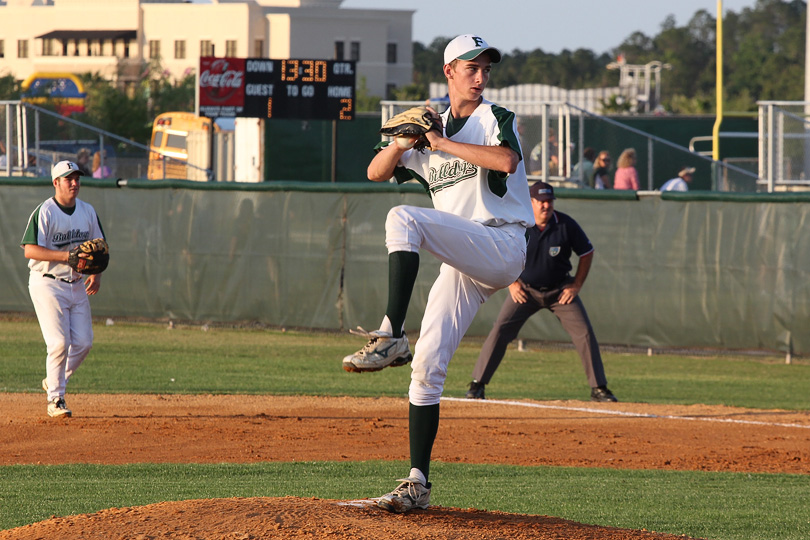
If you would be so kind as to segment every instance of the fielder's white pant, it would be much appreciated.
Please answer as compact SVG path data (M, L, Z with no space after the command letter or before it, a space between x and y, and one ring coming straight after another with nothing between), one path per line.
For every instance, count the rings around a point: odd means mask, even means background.
M86 358L92 346L93 340L92 320L89 300L82 280L71 283L45 277L40 272L31 272L29 278L29 291L46 345L47 352L46 365L46 381L48 389L48 400L64 396L67 383L70 377Z
M442 262L439 275L430 291L412 363L412 378L409 391L409 401L416 406L436 405L440 402L449 362L480 307L494 292L514 282L523 271L526 257L525 227L518 224L509 224L498 227L491 227L451 214L434 209L409 206L396 206L389 211L386 223L386 244L389 254L398 251L419 252L422 248L433 254Z

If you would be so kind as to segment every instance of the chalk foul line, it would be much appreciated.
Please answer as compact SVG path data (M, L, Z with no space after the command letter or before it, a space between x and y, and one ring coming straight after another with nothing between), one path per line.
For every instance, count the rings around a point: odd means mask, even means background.
M483 400L448 397L441 397L442 401L466 402L471 403L506 405L520 407L571 411L598 414L643 418L680 420L755 425L806 429L810 429L810 425L787 423L782 423L722 418L712 418L691 416L661 415L649 413L640 413L585 407L575 407L506 400L493 400L489 399Z

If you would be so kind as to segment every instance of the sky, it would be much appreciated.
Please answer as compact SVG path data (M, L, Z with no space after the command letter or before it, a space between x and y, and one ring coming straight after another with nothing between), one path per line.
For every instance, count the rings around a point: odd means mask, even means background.
M610 0L606 1L592 0L411 0L399 3L383 0L343 0L342 8L361 8L415 10L413 17L413 40L428 46L436 37L453 37L460 34L473 33L483 37L489 44L507 53L517 49L528 52L539 48L545 52L557 54L563 50L589 49L598 54L608 52L617 47L634 32L639 31L651 37L658 34L666 17L674 14L677 26L685 26L697 11L704 9L713 17L717 15L718 0ZM745 8L753 8L757 0L722 0L723 15L731 11L739 13Z

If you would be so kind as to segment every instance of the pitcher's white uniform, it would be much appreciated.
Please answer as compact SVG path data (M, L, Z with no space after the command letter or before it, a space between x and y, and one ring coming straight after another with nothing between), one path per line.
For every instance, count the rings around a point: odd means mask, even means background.
M93 342L93 335L90 305L82 276L66 264L29 259L29 291L47 348L46 371L46 383L49 401L64 396L67 381L88 355ZM85 240L104 237L98 216L91 205L78 199L73 209L62 207L51 197L38 206L30 216L21 244L35 244L53 250L68 251Z
M415 178L427 188L433 200L434 209L399 205L390 211L386 223L386 245L389 253L400 251L418 252L424 248L442 261L439 275L430 292L412 364L412 378L409 394L410 403L418 406L438 404L442 393L448 364L479 308L493 293L515 281L524 269L526 253L525 229L535 224L524 165L519 164L515 173L509 174L487 170L444 152L409 150L403 154L395 171L395 178L400 182ZM498 146L505 142L521 155L514 113L483 99L472 115L462 122L452 119L449 109L442 114L445 137L454 141L489 146Z

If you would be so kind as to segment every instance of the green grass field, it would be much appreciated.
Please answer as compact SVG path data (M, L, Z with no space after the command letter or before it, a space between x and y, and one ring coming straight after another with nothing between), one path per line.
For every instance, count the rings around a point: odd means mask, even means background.
M804 540L810 537L810 476L800 475L649 471L449 464L436 462L431 470L443 478L431 501L436 505L549 515L598 525L649 530L720 540ZM71 380L70 393L192 393L354 396L406 396L410 370L384 370L371 376L350 375L340 370L339 358L361 346L359 338L346 334L287 332L265 330L183 326L172 329L156 324L105 324L101 320L95 327L95 346L88 360ZM204 465L170 464L32 466L0 466L0 530L62 515L91 512L107 508L195 498L286 495L342 499L373 496L403 469L403 463L371 461L358 463L326 463L318 462ZM621 401L667 404L719 404L744 407L807 410L810 393L810 364L803 359L786 366L780 357L718 357L654 356L608 353L603 356L611 388ZM486 394L493 399L587 399L589 390L574 350L542 350L539 344L529 343L529 354L511 348ZM0 392L38 392L44 369L44 345L35 319L0 319ZM445 396L463 397L481 340L465 340L450 366Z

